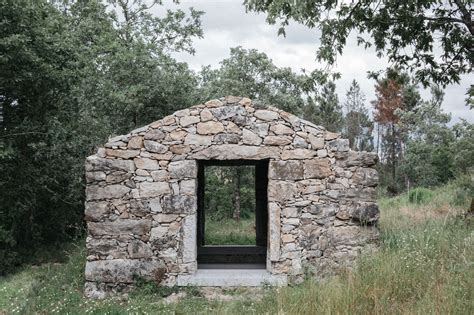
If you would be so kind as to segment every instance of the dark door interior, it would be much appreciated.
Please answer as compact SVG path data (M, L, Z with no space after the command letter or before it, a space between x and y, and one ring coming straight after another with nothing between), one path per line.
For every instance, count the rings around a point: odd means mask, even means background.
M268 181L268 160L208 160L204 161L198 161L198 211L197 230L198 264L262 264L266 262L268 221L268 211L267 207L268 201L267 193ZM206 214L205 199L209 200L209 195L206 199L206 168L213 166L254 166L255 216L255 244L249 245L214 245L206 244Z

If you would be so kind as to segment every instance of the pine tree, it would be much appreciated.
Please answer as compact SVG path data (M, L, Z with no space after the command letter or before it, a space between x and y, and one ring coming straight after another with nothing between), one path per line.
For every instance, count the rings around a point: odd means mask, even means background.
M354 80L353 80L349 89L346 93L346 99L344 103L345 115L345 119L344 136L349 139L350 149L362 151L369 151L373 150L373 138L372 134L373 130L373 123L368 114L367 108L365 106L365 96L361 90L359 84Z

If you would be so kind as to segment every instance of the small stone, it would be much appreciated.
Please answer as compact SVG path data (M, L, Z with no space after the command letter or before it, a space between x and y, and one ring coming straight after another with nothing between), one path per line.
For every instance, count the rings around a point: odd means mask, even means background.
M349 140L347 139L337 139L328 142L328 148L332 151L336 151L340 152L349 151Z
M153 253L153 252L150 246L142 241L138 240L133 240L132 242L128 244L127 249L130 258L138 259L141 258L148 258L152 257Z
M157 197L166 194L170 193L170 188L168 183L166 182L141 182L139 188L139 192L141 197Z
M170 159L174 156L173 155L171 152L167 152L164 154L158 154L154 153L149 155L160 162L158 163L166 162L168 160L172 160Z
M130 139L127 146L130 149L141 149L143 146L143 137L139 136L135 136Z
M110 211L111 210L107 202L86 202L85 205L85 215L84 219L87 221L98 221L103 217L107 215Z
M124 159L129 159L134 157L138 155L141 152L138 150L122 150L106 149L106 155L109 156L116 157Z
M165 268L162 262L151 260L129 259L113 259L111 260L106 260L90 261L86 262L85 275L85 280L99 283L103 282L108 283L133 283L137 275L148 280L152 280L156 274L158 274L161 269Z
M279 118L279 114L276 112L269 110L256 110L254 114L255 117L261 120L268 121L270 121L275 120Z
M303 166L302 162L298 161L270 161L269 170L269 175L268 175L270 179L293 180L298 180L303 179Z
M122 185L110 185L102 187L95 185L90 185L86 187L86 200L90 200L111 199L119 199L125 196L129 191L130 193L130 188Z
M323 158L327 157L328 153L327 154L327 150L323 149L319 149L321 150L317 150L317 155L319 158Z
M159 198L155 198L153 199L149 199L148 205L151 212L153 213L157 213L162 212L161 203Z
M286 217L294 217L292 218L298 217L299 213L298 208L294 207L290 207L288 208L284 208L282 211L282 215Z
M312 149L314 149L315 150L324 148L324 146L325 142L323 138L320 138L315 136L311 134L309 134L308 137L308 139L311 145Z
M142 134L146 132L148 130L149 126L147 125L145 126L143 126L135 129L130 132L131 135Z
M277 135L291 135L295 132L291 128L285 125L281 124L277 124L270 127L270 131L274 132Z
M110 137L107 143L124 142L128 142L128 141L130 137L130 135L118 135L120 136L116 136L111 138Z
M283 150L281 156L282 160L295 159L301 160L305 159L309 159L315 156L316 152L312 150L304 149L296 149L292 150Z
M326 132L324 127L320 126L318 126L311 124L313 127L307 125L306 124L305 129L307 132L316 136L322 135ZM308 122L305 123L308 124Z
M190 152L191 150L191 148L187 145L171 145L169 149L172 153L177 154L185 154Z
M118 219L120 220L105 222L89 222L88 227L89 233L94 236L114 236L131 234L136 235L143 235L149 233L151 226L151 221L142 219L138 220L130 219Z
M227 104L232 104L240 102L240 101L242 98L243 97L231 96L226 96L225 99Z
M135 172L136 175L141 176L149 176L150 174L149 175L148 171L141 169L137 169ZM158 166L158 163L157 164Z
M220 122L209 121L207 122L201 122L197 124L197 132L204 135L213 134L219 133L224 131L224 127L222 123Z
M156 129L164 126L161 120L157 121L155 121L149 124L149 127L153 129Z
M106 149L104 148L98 148L97 152L97 156L101 158L105 158L106 156Z
M328 140L333 140L339 137L339 134L338 133L328 132L330 131L326 132L325 136L325 140L330 141Z
M106 179L106 175L105 173L100 171L95 171L97 172L86 172L86 179L88 183L91 183L97 181L102 181Z
M166 152L167 150L168 152L168 148L167 146L155 141L147 140L145 140L144 143L145 148L150 152L160 153L161 154Z
M125 149L127 144L126 142L118 141L116 142L109 142L105 144L105 148L111 148L116 149L120 148L121 149Z
M196 116L185 116L180 119L180 125L183 127L185 127L199 122L200 120L200 118Z
M243 129L242 132L242 139L244 144L256 145L260 145L262 143L262 139L257 135L251 131L247 129Z
M268 196L269 200L274 201L284 201L293 199L297 194L297 190L296 185L290 182L283 181L271 180L270 182L269 180L268 191Z
M225 133L219 133L221 134L217 134L214 138L214 142L219 143L227 143L236 144L238 143L240 139L240 135L232 133L233 134Z
M215 117L220 121L226 120L232 117L237 116L244 116L247 114L245 108L239 105L235 106L224 106L210 109L210 110L214 117Z
M197 175L197 170L196 161L190 160L185 160L181 161L171 162L168 167L169 172L171 178L181 179L188 178L195 178Z
M348 220L350 219L350 215L348 211L344 210L341 210L336 213L336 218L338 218L340 220Z
M240 105L245 106L251 106L252 104L252 103L251 99L245 97L243 98L239 101L239 103Z
M189 195L196 195L196 180L181 180L179 184L180 188L179 189L180 194Z
M181 131L174 131L170 133L170 137L172 140L179 141L183 140L187 134L187 132L183 130L179 130Z
M254 132L255 132L261 137L265 137L268 135L269 127L269 123L255 123L257 124L252 124L250 129Z
M301 119L298 117L294 115L287 112L282 111L281 113L280 111L280 116L286 121L290 123L292 126L297 127L300 125Z
M241 129L234 123L229 121L227 126L226 128L227 132L231 133L235 133L237 134L241 133Z
M204 122L212 120L214 117L211 112L207 109L203 109L200 114L201 121Z
M171 185L172 190L173 194L174 195L178 195L179 193L179 184L176 182L172 182Z
M336 207L333 205L328 205L318 204L314 205L310 205L303 210L314 215L318 218L329 218L335 215L336 211Z
M196 135L192 134L188 134L185 139L184 144L189 145L201 145L206 146L211 145L213 137L211 136Z
M266 145L273 145L280 146L287 145L291 143L291 139L289 137L283 136L267 136L266 138L265 136L263 143Z
M304 174L305 178L316 178L320 179L325 178L331 175L332 173L330 167L330 163L328 159L324 159L316 159L308 160L304 161Z
M290 234L285 234L283 235L282 235L281 239L283 243L289 243L294 241L295 239L294 235Z
M292 143L293 147L298 148L308 148L308 144L305 139L299 136L295 136Z
M368 168L358 168L354 173L352 177L352 181L356 184L372 187L377 186L378 182L378 173L376 169Z
M163 125L166 126L174 124L176 121L174 116L170 115L165 117L161 120Z
M326 189L326 188L325 184L321 183L320 184L310 185L303 189L303 194L312 194L320 192Z
M114 171L106 176L106 182L114 184L123 182L128 179L131 178L132 174L133 173L129 173L122 171Z
M113 170L134 171L135 167L134 162L130 160L110 159L102 158L95 156L91 156L87 158L85 168L86 172L97 171L109 171Z
M223 104L223 102L217 99L212 99L214 100L207 101L207 102L203 104L208 107L213 107L222 106Z
M190 109L186 108L186 109L179 110L174 113L174 116L178 117L182 117L189 116L190 114Z
M176 221L179 216L180 215L172 214L164 214L160 213L158 214L153 216L153 219L156 221L160 223L168 223Z
M180 195L168 195L163 198L162 207L164 213L177 213L190 214L195 212L197 208L197 202L195 196Z
M166 226L159 226L151 229L150 237L150 241L153 242L158 240L158 241L165 238L168 232L168 227Z
M155 170L159 168L158 162L155 160L154 160L147 158L135 158L134 161L135 164L137 169L148 170Z
M165 136L164 132L158 129L152 129L146 133L144 137L145 140L155 140L153 141L161 140L165 138Z

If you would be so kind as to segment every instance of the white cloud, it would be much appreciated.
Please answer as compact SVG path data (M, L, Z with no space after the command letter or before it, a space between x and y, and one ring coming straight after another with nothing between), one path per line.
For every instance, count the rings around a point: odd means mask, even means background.
M171 8L187 8L191 6L206 13L202 18L202 24L205 38L196 40L194 44L197 53L193 56L188 54L181 53L174 55L177 59L188 63L192 69L199 70L202 66L209 65L216 67L220 61L228 57L231 47L241 46L247 49L254 48L266 53L277 66L291 67L295 71L299 71L303 68L310 70L323 67L315 61L315 54L319 40L318 31L308 29L304 26L297 24L291 24L287 29L287 37L277 36L278 25L268 25L265 20L265 14L246 13L241 1L227 0L182 0L179 5L167 2L164 7ZM373 50L368 50L356 45L355 36L351 36L342 56L339 56L335 70L341 73L342 77L336 82L338 95L342 102L345 97L345 92L354 78L358 81L367 99L367 107L371 107L369 101L375 99L374 88L375 81L367 78L367 72L385 69L388 64L387 60L378 58ZM464 75L460 84L447 86L443 109L452 114L454 123L461 118L474 122L474 112L465 106L466 90L474 80L474 75ZM423 90L421 95L429 99L429 90Z

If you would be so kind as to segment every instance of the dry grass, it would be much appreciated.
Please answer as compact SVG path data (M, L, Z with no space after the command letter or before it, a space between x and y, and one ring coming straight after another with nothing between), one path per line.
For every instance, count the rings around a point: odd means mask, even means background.
M127 299L110 298L102 301L93 301L82 298L83 275L85 255L82 243L70 255L69 263L61 265L44 265L39 268L27 268L23 271L0 280L0 313L25 314L172 314L474 314L474 228L455 215L468 207L470 200L461 195L454 184L433 191L432 199L420 204L411 204L406 194L395 198L384 198L380 199L382 239L379 250L374 254L362 257L356 269L322 281L309 278L302 284L279 289L267 288L263 290L263 297L258 301L249 298L227 299L223 301L210 300L196 288L186 288L186 297L174 304L163 304L163 297L181 289L165 289L147 283L140 287ZM244 297L246 293L239 290L227 290L224 294Z

